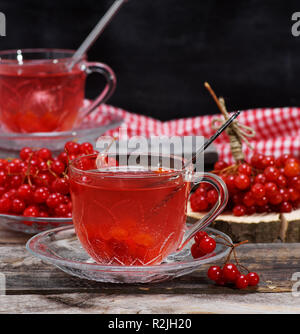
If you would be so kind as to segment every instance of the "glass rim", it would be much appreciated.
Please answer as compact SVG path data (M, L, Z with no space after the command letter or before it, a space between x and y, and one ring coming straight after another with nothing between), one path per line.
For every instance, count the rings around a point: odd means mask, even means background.
M27 66L33 65L39 63L50 63L55 64L54 60L58 60L57 64L58 63L64 63L69 61L72 56L77 51L72 49L48 48L26 48L22 49L9 49L0 51L0 65L16 65ZM64 56L60 57L51 57L53 58L48 57L44 58L42 57L40 58L24 59L24 63L20 63L17 58L18 54L22 55L31 54L47 54L45 53L52 54L60 54ZM15 58L2 58L9 55L15 55ZM87 58L86 53L81 58L82 61Z
M145 175L141 174L142 175L127 176L123 174L118 176L118 173L112 174L107 174L112 172L109 167L105 170L99 170L95 171L89 170L84 170L77 168L74 164L84 158L91 157L97 157L101 152L99 153L95 153L81 156L74 159L69 162L69 169L77 173L88 175L98 176L102 176L108 178L115 178L117 179L124 178L128 179L133 178L135 179L140 178L145 178ZM147 175L147 178L168 177L172 177L188 172L193 171L192 166L189 168L183 168L179 170L172 170L165 174L163 173L159 174L155 173ZM183 166L185 161L182 157L170 154L171 155L162 154L146 153L140 152L142 153L128 153L127 156L132 155L138 155L136 156L145 155L150 156L152 155L161 157L170 158L176 159L181 161ZM119 156L122 155L127 155L125 154L117 154L111 153L111 155Z
M52 223L50 222L57 223L72 223L72 217L33 217L20 215L10 214L1 213L0 216L1 219L8 219L13 220L17 222L23 223L25 221L41 223Z

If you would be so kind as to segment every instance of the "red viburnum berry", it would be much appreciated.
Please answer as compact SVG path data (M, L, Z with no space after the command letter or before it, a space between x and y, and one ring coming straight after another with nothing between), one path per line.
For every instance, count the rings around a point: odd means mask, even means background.
M209 279L214 280L212 281L217 281L221 279L222 277L222 269L218 266L211 266L208 270L207 274Z
M237 277L235 281L235 286L239 289L244 289L248 287L249 283L249 281L246 275L241 275Z

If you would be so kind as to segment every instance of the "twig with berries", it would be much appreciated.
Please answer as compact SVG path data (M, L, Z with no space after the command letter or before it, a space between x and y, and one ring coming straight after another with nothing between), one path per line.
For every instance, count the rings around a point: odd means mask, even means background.
M255 132L248 127L236 121L234 121L226 131L229 137L231 152L235 162L230 165L226 162L221 160L217 161L212 172L220 176L226 184L229 194L229 200L225 210L231 212L236 217L247 215L275 212L280 213L288 213L295 209L300 208L300 160L291 154L285 154L276 158L274 155L265 155L258 152L254 152L250 160L246 162L242 149L242 142L251 148L247 138L254 136ZM191 209L195 212L207 212L214 206L218 198L216 191L212 186L202 183L193 193L190 198ZM217 105L226 120L229 116L226 109L224 99L218 98L208 83L204 83ZM223 122L224 120L217 118L214 122Z
M239 289L244 289L250 286L256 286L259 282L259 276L256 272L251 272L244 266L239 263L236 252L236 247L249 242L246 240L236 244L231 243L225 238L220 235L215 236L223 241L216 240L208 235L205 231L199 231L194 238L195 242L191 248L191 253L194 258L199 258L208 254L214 251L217 243L219 243L231 248L231 249L222 267L214 265L209 268L207 274L209 279L213 280L218 285L224 286L228 284L234 286ZM233 254L236 264L229 262Z

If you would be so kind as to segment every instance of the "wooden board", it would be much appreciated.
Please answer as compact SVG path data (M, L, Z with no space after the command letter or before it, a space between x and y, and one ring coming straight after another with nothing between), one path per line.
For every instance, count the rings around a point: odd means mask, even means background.
M27 295L1 296L0 313L29 313L82 314L86 313L103 314L114 314L117 316L120 314L203 314L212 313L216 314L245 313L263 314L268 313L284 314L291 313L300 314L299 298L291 298L290 293L270 294L246 294L232 295L228 293L213 295L191 293L186 295L171 295L159 294L151 295L134 293L127 295L117 293L111 294L107 294L100 291L97 293L69 293L49 295ZM106 325L101 321L101 329Z
M123 294L138 293L149 294L164 293L168 294L187 293L191 292L196 293L218 294L230 290L230 294L241 293L238 290L224 287L216 287L207 279L206 274L209 265L204 266L198 270L190 274L174 280L155 284L137 285L122 285L96 282L77 278L69 275L63 272L51 265L43 262L27 253L23 246L8 246L6 247L0 247L0 272L6 275L6 294L49 294L61 292L95 292L100 290L110 293L114 293L118 292ZM258 260L260 254L268 254L270 250L268 245L261 244L257 244L255 249L252 244L239 247L238 253L243 264L260 273L262 281L258 289L249 288L247 293L258 292L287 292L291 291L292 282L285 274L286 271L293 272L297 271L298 264L286 264L287 259L298 256L300 249L300 245L295 244L293 249L286 248L282 245L277 244L274 250L273 246L271 254L263 259Z
M235 217L233 214L225 212L217 217L217 219L210 225L213 227L229 235L235 243L245 240L255 243L289 242L300 242L300 209L294 211L291 213L286 213L254 214L249 216ZM194 223L203 217L205 213L195 212L192 211L190 205L187 206L188 223Z
M4 230L0 230L0 273L4 274L6 279L6 295L0 295L0 313L115 313L245 313L275 313L279 312L300 313L300 307L299 298L293 297L291 293L293 282L291 278L294 273L300 271L299 255L300 251L300 244L296 243L258 244L248 244L240 246L237 250L240 261L250 269L259 273L261 277L261 282L258 288L249 288L245 290L238 290L234 288L216 286L205 276L209 265L202 267L190 274L171 281L152 284L133 284L127 285L102 283L81 279L68 275L55 267L32 256L25 250L25 242L30 237L22 234Z

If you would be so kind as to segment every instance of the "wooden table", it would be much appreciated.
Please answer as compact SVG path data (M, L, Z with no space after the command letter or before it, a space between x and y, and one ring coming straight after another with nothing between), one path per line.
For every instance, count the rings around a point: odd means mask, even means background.
M236 248L240 261L250 269L259 273L262 281L258 288L249 288L245 290L239 290L232 288L215 286L206 277L207 266L200 269L189 275L170 281L160 283L143 285L123 285L102 283L81 279L71 276L48 264L30 255L25 248L25 244L30 236L19 233L0 229L0 272L5 275L6 283L6 292L0 296L0 313L65 313L134 314L159 314L230 313L300 313L300 287L298 297L291 293L294 282L290 280L295 272L299 272L298 280L300 283L300 244L284 244L280 243L266 244L247 244Z

